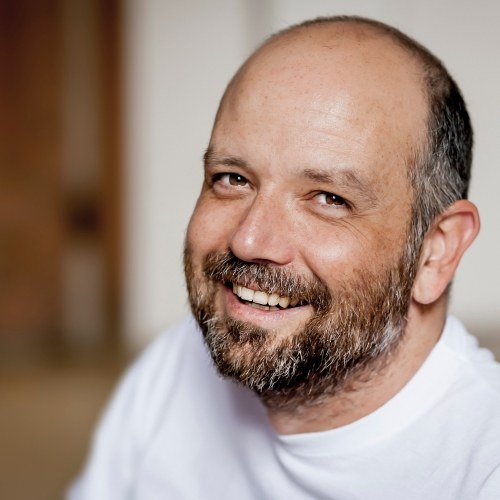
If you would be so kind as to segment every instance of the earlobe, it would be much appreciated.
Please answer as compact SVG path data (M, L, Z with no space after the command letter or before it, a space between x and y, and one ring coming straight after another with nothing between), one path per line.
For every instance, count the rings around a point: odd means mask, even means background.
M439 215L429 230L424 240L418 272L414 283L412 295L414 300L422 304L431 304L440 298L451 281L462 256L478 234L480 226L479 215L477 209L474 204L467 200L459 200L452 205L443 213Z

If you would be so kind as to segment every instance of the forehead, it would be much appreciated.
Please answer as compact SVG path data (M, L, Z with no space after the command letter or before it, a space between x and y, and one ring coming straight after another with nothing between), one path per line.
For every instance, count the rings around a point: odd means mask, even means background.
M424 141L427 108L421 73L418 66L404 50L385 37L330 27L288 34L272 41L251 58L234 79L224 97L212 137L212 146L228 154L255 156L256 161L279 164L279 159L289 165L297 161L308 162L314 156L314 161L329 164L334 156L337 165L364 165L384 174L390 173L390 167L401 170L407 163L408 156Z

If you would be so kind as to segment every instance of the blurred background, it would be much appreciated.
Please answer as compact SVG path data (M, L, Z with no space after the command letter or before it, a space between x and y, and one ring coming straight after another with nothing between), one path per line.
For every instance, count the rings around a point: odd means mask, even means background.
M201 157L207 144L214 115L224 87L244 58L271 32L310 17L333 14L358 14L389 22L420 41L442 59L459 84L468 103L476 133L475 163L471 197L482 213L482 234L465 258L453 288L452 309L479 338L481 343L500 353L498 326L500 322L500 212L497 205L500 180L500 67L498 63L500 3L492 1L423 0L409 3L396 0L182 0L0 0L0 499L58 499L83 463L92 429L115 382L128 361L164 328L187 313L181 265L183 234L201 183Z

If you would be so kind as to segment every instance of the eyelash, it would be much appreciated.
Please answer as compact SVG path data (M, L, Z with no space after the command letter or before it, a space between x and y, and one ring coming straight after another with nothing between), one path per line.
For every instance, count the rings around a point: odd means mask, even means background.
M217 173L211 177L211 181L212 185L217 184L215 183L221 182L224 186L243 187L248 184L248 180L243 176L239 174L235 173L229 173ZM236 184L232 184L231 179L235 179ZM227 182L223 182L223 178L227 177ZM244 183L240 184L237 183Z
M211 186L221 183L224 188L243 188L247 186L249 182L245 177L237 173L231 172L220 172L222 173L217 173L211 176ZM314 194L313 198L317 200L320 196L325 196L325 202L318 202L319 206L328 208L333 207L339 209L343 208L347 209L351 208L350 204L342 197L331 192L321 191ZM326 198L332 199L332 203L327 203ZM233 180L236 183L232 183Z
M349 205L347 201L342 197L333 193L329 192L321 191L323 192L319 192L315 195L315 199L321 196L323 196L326 198L332 198L332 203L324 202L319 204L323 205L321 206L342 207L349 208Z

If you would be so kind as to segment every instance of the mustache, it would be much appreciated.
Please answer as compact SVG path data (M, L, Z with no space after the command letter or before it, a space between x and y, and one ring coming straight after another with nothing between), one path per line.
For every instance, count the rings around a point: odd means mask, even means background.
M270 294L274 293L290 297L292 301L297 300L303 304L311 304L316 311L328 310L331 304L331 295L325 283L317 277L306 279L290 270L279 267L275 265L243 261L229 251L225 252L211 252L207 255L203 264L203 271L206 277L214 281L229 283L236 283L249 288L257 286Z

